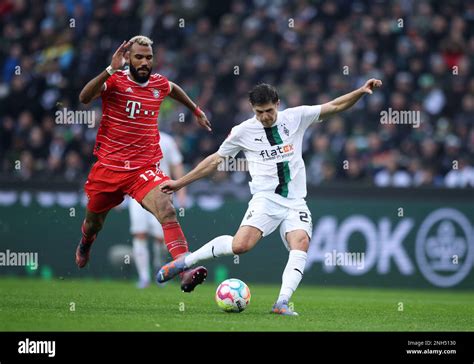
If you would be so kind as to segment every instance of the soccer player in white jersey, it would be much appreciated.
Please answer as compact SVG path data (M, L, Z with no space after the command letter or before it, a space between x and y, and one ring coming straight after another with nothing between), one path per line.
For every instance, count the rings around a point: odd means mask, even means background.
M136 200L129 198L130 232L133 237L133 254L139 278L137 288L147 288L150 284L150 252L148 248L148 236L154 238L153 249L153 266L158 269L165 263L168 252L167 248L164 242L164 236L162 227L154 215L145 210ZM183 176L182 156L177 145L172 137L164 132L160 132L160 146L163 153L163 158L160 162L160 168L165 174L177 179ZM177 194L179 206L184 206L186 195L185 190L181 189Z
M217 152L209 156L187 174L176 181L170 180L159 185L163 192L171 193L215 171L225 157L234 157L240 151L244 151L252 180L249 184L253 197L244 216L240 227L234 236L218 236L196 251L182 256L163 266L157 274L157 282L165 282L201 261L227 255L242 254L252 249L261 238L270 234L279 226L282 240L289 251L289 258L282 277L282 284L279 296L271 312L283 315L297 315L288 303L302 278L307 258L307 252L312 232L311 214L304 199L306 195L306 173L302 155L302 145L304 132L313 123L350 108L365 94L372 94L374 88L383 85L380 80L370 79L360 88L321 105L296 107L278 111L280 103L277 91L268 84L257 85L248 94L255 116L234 127Z

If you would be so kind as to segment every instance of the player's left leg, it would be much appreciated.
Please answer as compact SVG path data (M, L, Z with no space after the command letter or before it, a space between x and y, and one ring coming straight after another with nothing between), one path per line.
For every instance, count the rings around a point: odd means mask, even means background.
M312 227L311 214L304 201L295 202L294 208L289 210L288 216L284 219L280 227L280 233L283 243L289 251L289 256L288 261L282 276L282 284L279 296L276 303L273 307L272 312L285 315L297 315L289 303L294 292L302 279L307 258L307 252L312 234Z
M183 254L188 252L188 245L186 239L178 221L175 209L172 203L171 196L160 191L159 187L157 186L150 191L144 198L141 203L147 210L151 212L162 225L164 240L169 252L174 259Z
M154 215L162 225L165 244L173 259L188 253L188 245L176 216L176 212L171 200L171 196L160 191L159 185L170 178L165 174L156 165L149 165L137 170L131 177L124 191L128 194ZM183 291L188 292L194 290L195 286L203 282L207 276L207 269L204 267L199 267L185 272L181 275L182 283L181 287Z
M163 230L164 240L168 250L174 260L184 254L189 254L188 244L177 218L175 209L172 203L171 196L164 193L157 186L145 195L142 201L142 205L154 215L161 224ZM183 291L188 292L194 290L195 286L202 283L207 278L207 269L201 266L188 270L181 275L182 281L181 287Z
M289 304L291 297L302 279L307 258L307 252L309 245L309 236L305 230L295 230L285 234L285 238L290 249L288 261L282 276L282 283L280 292L277 301L273 307L272 312L285 315L297 315Z

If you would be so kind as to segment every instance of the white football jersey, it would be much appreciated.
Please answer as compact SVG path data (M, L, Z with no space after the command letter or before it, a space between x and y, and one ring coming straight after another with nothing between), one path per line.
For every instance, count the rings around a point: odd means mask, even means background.
M301 106L287 109L278 112L276 121L272 127L266 128L254 117L245 121L234 127L229 135L220 147L217 153L223 157L235 157L239 151L243 151L247 159L249 171L252 179L249 183L252 194L261 193L267 193L279 195L277 199L281 196L290 199L306 198L306 174L304 162L302 158L302 146L304 133L310 124L320 120L321 105Z
M174 165L181 164L183 158L181 153L177 145L172 136L164 132L160 132L160 146L164 157L160 161L160 168L166 175L170 176L171 171L170 167Z

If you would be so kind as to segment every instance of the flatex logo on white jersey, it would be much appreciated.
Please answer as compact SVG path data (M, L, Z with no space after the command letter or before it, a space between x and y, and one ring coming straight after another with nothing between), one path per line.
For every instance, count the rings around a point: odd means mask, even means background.
M19 341L18 346L18 354L46 354L50 357L55 357L55 341L41 341L31 340L27 337L24 341Z
M142 111L141 106L141 102L129 100L127 100L127 102L125 110L128 114L128 118L135 119L135 115L139 115ZM147 116L149 115L154 116L155 112L153 111L143 110L143 115Z
M454 209L448 208L437 209L425 218L419 230L416 239L416 259L420 270L424 277L434 285L442 287L449 287L454 286L463 280L469 273L472 267L474 260L474 232L470 222L462 213Z

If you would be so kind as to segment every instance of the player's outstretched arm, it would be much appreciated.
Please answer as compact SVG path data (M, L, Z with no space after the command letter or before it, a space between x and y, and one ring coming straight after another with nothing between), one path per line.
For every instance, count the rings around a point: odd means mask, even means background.
M368 94L372 94L374 88L381 87L382 81L375 79L369 79L363 86L347 94L341 96L327 103L321 105L321 119L336 113L341 112L348 109L354 105L363 95Z
M166 181L160 185L161 191L169 194L180 189L197 180L204 177L217 170L218 165L222 162L223 158L216 152L206 158L197 165L194 169L189 172L184 176L175 181L172 180Z
M104 82L112 75L106 70L104 70L96 77L87 83L82 90L79 96L80 103L86 104L99 97L100 93L104 88ZM124 41L116 51L112 57L112 60L110 64L111 72L113 72L121 68L125 64L126 60L125 56L131 44L132 43Z
M171 173L171 177L174 179L178 179L184 176L185 175L184 170L183 164L182 163L178 163L170 166ZM179 207L183 207L185 206L186 198L186 188L181 188L176 195L178 204Z
M205 128L209 131L212 131L211 124L207 118L205 114L190 98L181 87L176 84L169 81L171 89L169 96L174 99L178 101L184 105L193 112L199 125Z

